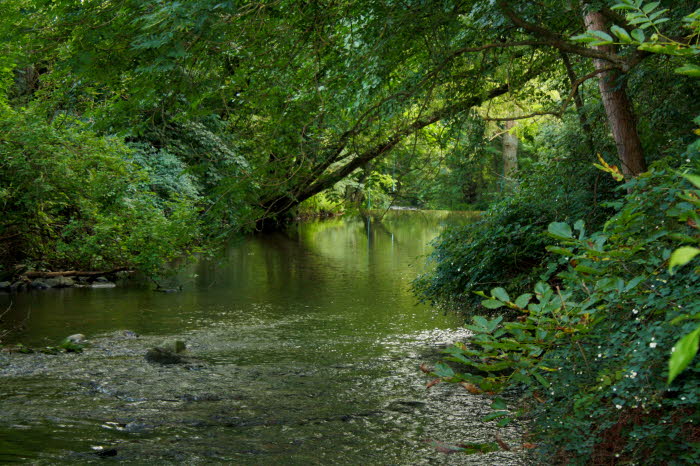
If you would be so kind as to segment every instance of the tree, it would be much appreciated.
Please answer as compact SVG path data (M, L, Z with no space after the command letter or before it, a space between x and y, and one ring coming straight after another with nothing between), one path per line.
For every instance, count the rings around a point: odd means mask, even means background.
M632 104L627 94L625 78L619 70L609 66L607 61L597 58L593 60L595 68L599 73L598 82L603 103L622 167L622 173L628 178L637 176L646 170L646 163L641 143L636 127L636 122L632 108ZM591 31L607 34L606 19L600 11L590 11L584 16L586 27ZM609 54L614 54L614 48L610 45L597 45L596 49Z

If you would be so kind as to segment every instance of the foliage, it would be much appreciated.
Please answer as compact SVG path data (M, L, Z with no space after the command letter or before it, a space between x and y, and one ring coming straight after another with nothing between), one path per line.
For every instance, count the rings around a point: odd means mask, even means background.
M329 216L338 215L344 212L344 207L341 201L330 199L326 192L322 192L301 203L296 210L297 217L301 218L305 218L321 216Z
M433 269L418 277L413 284L414 289L422 300L470 313L474 311L473 307L478 301L472 292L490 286L509 286L514 290L523 291L533 285L539 274L547 272L544 265L546 254L545 247L553 241L540 232L550 222L586 218L593 225L599 225L607 212L597 204L603 199L611 197L609 180L600 180L589 164L580 162L581 156L574 152L566 153L572 141L561 133L575 137L578 131L575 126L554 124L548 129L543 129L544 138L550 137L552 129L558 131L557 140L550 138L547 143L534 141L531 145L543 153L541 161L533 162L521 172L522 181L516 193L491 205L479 222L447 230L436 240L433 251L428 259Z
M139 157L116 139L95 136L77 121L64 118L51 125L32 115L5 109L0 116L2 132L0 151L0 202L6 215L0 220L2 229L6 236L1 256L4 264L21 263L26 267L45 268L80 268L95 270L122 267L134 267L155 275L166 262L191 250L199 233L197 214L192 199L171 191L167 197L159 197L143 188L157 185L160 181L135 165L128 161Z
M700 451L692 445L697 439L700 364L686 362L687 367L669 387L666 381L669 370L666 362L669 354L687 354L676 341L678 335L696 327L700 306L696 298L700 289L700 274L697 267L680 268L672 277L668 270L669 257L677 242L698 245L697 224L689 220L698 215L697 206L687 201L687 183L664 163L657 163L650 172L624 185L631 191L622 202L616 202L617 212L601 230L590 233L580 220L571 228L567 222L550 223L547 234L560 243L547 249L561 258L552 260L561 270L552 286L540 281L532 292L511 298L504 288L494 288L482 303L488 309L506 308L519 317L511 321L476 316L469 328L476 333L467 345L457 345L447 350L448 359L468 368L461 374L443 364L434 373L451 381L474 384L480 391L499 391L519 385L538 403L538 432L545 445L543 453L578 463L619 461L613 458L659 464L667 461L698 462ZM501 408L489 418L507 422L512 413ZM686 154L698 170L697 151Z
M144 191L150 191L157 195L162 204L181 198L196 203L200 198L197 187L197 181L187 170L187 165L166 149L159 149L144 143L132 143L127 146L132 150L127 159L147 174L148 183L138 187Z

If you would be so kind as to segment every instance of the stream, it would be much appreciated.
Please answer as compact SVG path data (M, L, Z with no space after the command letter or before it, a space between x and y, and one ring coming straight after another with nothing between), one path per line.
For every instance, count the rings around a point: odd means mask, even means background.
M11 308L6 325L28 318L25 328L4 342L37 347L56 345L65 336L82 332L90 343L82 353L42 354L0 353L0 463L87 464L114 461L127 464L373 464L446 464L511 465L528 464L520 446L524 430L517 422L502 428L480 420L491 411L489 398L472 395L460 386L442 383L426 390L430 378L419 370L420 363L434 364L446 344L470 338L459 317L416 304L408 285L422 269L430 243L445 225L473 221L474 217L463 212L389 211L381 221L352 216L294 224L286 232L252 236L232 243L216 257L194 263L179 274L180 293L157 293L142 285L132 284L109 289L71 288L0 295L0 309ZM174 339L186 342L188 363L172 365L151 364L143 358L148 349ZM477 454L445 453L452 444L492 444L497 437L514 448Z

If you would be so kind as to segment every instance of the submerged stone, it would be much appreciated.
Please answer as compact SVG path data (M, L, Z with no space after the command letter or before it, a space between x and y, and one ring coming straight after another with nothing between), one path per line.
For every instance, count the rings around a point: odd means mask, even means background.
M176 364L180 364L185 362L185 358L175 352L164 348L156 347L148 350L145 356L145 360L151 363L163 364L164 365Z

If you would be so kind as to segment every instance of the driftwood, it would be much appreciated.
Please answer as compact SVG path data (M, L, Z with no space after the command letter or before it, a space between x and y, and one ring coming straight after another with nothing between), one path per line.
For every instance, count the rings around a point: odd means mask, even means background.
M76 270L66 271L49 272L33 271L27 272L23 275L28 279L35 278L43 278L77 276L88 277L92 277L104 275L110 275L119 272L126 272L133 273L133 271L126 268L118 268L107 271L74 271Z

